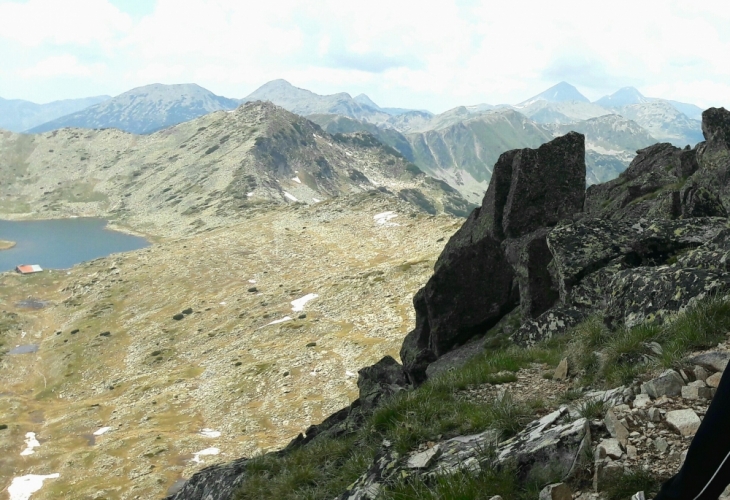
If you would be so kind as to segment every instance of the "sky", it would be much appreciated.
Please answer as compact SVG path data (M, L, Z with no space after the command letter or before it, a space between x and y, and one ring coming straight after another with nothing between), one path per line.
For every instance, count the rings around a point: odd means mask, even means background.
M730 105L730 4L727 0L694 2L666 0L603 0L502 1L442 0L435 2L400 0L59 0L0 0L0 97L41 102L98 95L116 95L135 87L153 83L196 83L219 95L241 99L268 81L282 77L294 85L321 94L347 92L354 96L363 92L381 106L413 108L441 112L459 105L518 103L561 81L570 82L592 101L628 85L638 88L644 95L693 103L703 107Z

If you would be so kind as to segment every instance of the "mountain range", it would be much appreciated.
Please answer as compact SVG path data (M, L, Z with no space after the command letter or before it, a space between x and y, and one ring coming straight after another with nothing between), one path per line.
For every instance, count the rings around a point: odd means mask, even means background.
M243 103L267 101L313 121L332 134L366 133L394 149L429 175L446 182L471 203L478 203L491 177L491 167L502 152L515 148L534 147L568 130L583 131L587 137L587 182L591 184L611 180L627 167L636 149L658 142L669 142L677 146L694 145L702 139L700 122L696 118L702 109L691 104L643 96L637 89L628 86L592 102L567 82L562 82L516 105L481 104L457 107L436 115L428 111L381 107L363 93L354 97L344 92L330 95L319 95L279 79L267 83L241 100L219 96L195 84L166 85L155 84L133 89L113 98L92 98L93 105L30 128L29 133L41 133L68 127L95 129L115 128L136 134L148 134L217 111L232 111ZM17 132L18 126L6 127Z
M105 95L93 97L55 101L45 104L38 104L28 101L16 99L6 99L0 98L0 129L21 132L56 119L73 113L110 99L110 96Z

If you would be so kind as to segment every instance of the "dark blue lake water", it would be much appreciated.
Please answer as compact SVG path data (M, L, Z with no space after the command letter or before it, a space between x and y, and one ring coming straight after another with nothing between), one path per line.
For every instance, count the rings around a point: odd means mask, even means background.
M12 270L19 264L39 264L42 268L61 269L68 268L78 263L109 255L113 253L129 251L146 247L151 244L143 238L105 229L107 221L95 218L66 219L31 221L12 221L0 220L0 240L8 240L16 242L16 246L7 250L0 250L0 272Z

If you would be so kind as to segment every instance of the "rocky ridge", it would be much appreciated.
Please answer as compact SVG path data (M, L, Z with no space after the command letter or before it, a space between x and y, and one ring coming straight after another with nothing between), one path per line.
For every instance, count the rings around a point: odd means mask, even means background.
M664 143L642 151L617 181L582 192L581 175L585 175L583 135L571 134L556 139L536 150L515 150L503 154L494 168L495 175L481 205L447 243L426 286L415 295L416 327L407 336L401 349L403 371L412 385L419 386L429 377L428 367L461 351L474 350L470 338L500 334L491 328L516 310L524 319L521 326L510 330L510 338L516 345L531 345L564 335L588 315L601 315L611 330L643 323L663 324L707 295L724 295L730 288L730 276L725 268L728 247L725 173L730 166L730 111L713 108L702 113L705 142L684 151ZM497 460L518 464L523 471L558 455L566 480L584 466L593 471L595 490L625 464L639 460L649 465L654 457L671 450L663 472L672 473L688 437L694 433L712 389L729 356L721 352L688 359L693 369L665 372L646 382L585 395L590 400L597 399L614 408L602 422L592 422L565 405L526 426L516 437L497 445ZM375 498L385 482L394 475L448 472L456 463L467 464L493 435L489 432L430 444L403 457L393 453L386 442L369 470L341 496L345 499ZM219 470L205 470L193 477L175 498L217 498ZM358 401L293 441L292 446L302 445L309 436L347 427L346 418L360 405ZM699 195L682 195L684 186L698 186L706 190ZM554 378L564 378L570 371L565 361ZM638 194L635 185L648 186L650 196ZM371 375L360 370L360 390ZM241 468L234 481L246 481ZM389 373L398 368L391 363Z
M112 129L94 130L67 129L35 135L0 133L0 212L12 218L50 218L72 216L101 216L113 218L117 224L152 234L178 236L225 226L275 204L314 203L338 196L382 188L390 190L429 213L445 212L465 216L471 207L455 190L443 182L428 177L395 151L362 134L331 136L309 121L269 103L253 102L230 112L213 113L147 136L134 135Z

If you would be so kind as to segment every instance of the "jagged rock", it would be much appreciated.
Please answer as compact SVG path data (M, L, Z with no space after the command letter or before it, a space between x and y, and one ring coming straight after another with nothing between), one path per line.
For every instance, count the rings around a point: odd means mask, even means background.
M701 366L714 372L723 372L727 366L728 362L730 359L730 351L711 351L688 358L686 362Z
M697 365L692 370L696 379L697 380L706 381L710 375L704 367Z
M245 479L245 472L248 459L243 458L228 463L207 467L194 474L177 493L166 498L168 500L228 500L243 483Z
M719 385L720 381L722 377L722 373L718 372L706 378L706 383L710 388L714 388L716 389Z
M668 412L666 416L666 421L667 425L678 432L684 437L694 435L699 427L701 422L694 410L690 409L685 409L683 410L676 410Z
M641 387L642 393L647 394L653 398L657 398L663 396L667 396L671 397L680 396L684 383L681 377L676 371L669 369L662 373L660 376L645 383Z
M440 451L439 445L436 445L431 448L419 453L412 455L408 458L406 466L411 469L423 469L427 468L432 464L434 459Z
M633 326L646 322L662 323L666 317L680 311L695 301L717 292L721 292L730 288L730 273L712 271L700 269L680 269L669 267L650 268L642 267L618 272L614 277L610 285L610 292L606 314L606 320L609 324Z
M554 471L560 470L562 479L570 478L580 466L584 455L590 444L590 428L588 420L583 418L567 423L561 424L557 421L567 413L567 409L562 408L530 424L516 436L501 444L497 451L497 458L500 463L512 462L517 464L520 477L524 479L533 471L549 468Z
M511 337L512 341L523 346L531 346L539 342L567 332L571 328L587 317L586 311L573 307L554 307L535 319L525 321L515 333Z
M410 381L417 385L425 381L428 364L474 336L486 332L520 302L520 288L525 297L527 315L538 315L553 304L556 298L547 268L551 257L545 251L543 228L554 225L561 219L580 211L583 204L585 179L584 136L573 132L536 148L509 151L501 155L494 168L492 179L481 206L475 209L464 224L450 239L434 266L434 274L414 298L417 327L406 336L400 354ZM509 260L515 263L522 278L521 286L517 286L517 275Z
M699 217L727 217L728 214L719 197L711 191L694 183L683 187L678 194L677 199L680 209L682 218Z
M624 471L623 466L617 462L613 462L597 461L594 466L593 488L595 492L597 492L605 490L607 485L614 484L622 478Z
M656 449L659 453L664 453L668 450L669 446L668 442L664 439L664 438L660 437L654 440L654 445Z
M682 386L681 393L682 398L691 400L708 399L712 399L712 392L711 388L703 386L690 385Z
M627 445L626 448L626 454L628 459L632 460L637 458L638 454L638 452L636 447L632 445Z
M381 398L388 396L406 387L407 381L401 365L395 359L390 356L385 356L375 364L358 370L358 378L359 398L364 412L370 411L377 406Z
M539 500L572 500L572 493L570 487L564 483L557 483L546 486L540 491L539 496Z
M505 203L502 221L505 237L519 237L543 227L555 225L558 221L582 210L585 194L585 145L584 136L575 132L571 132L546 143L536 149L521 149L514 157L512 167L512 178L509 193Z
M661 413L659 409L657 408L652 408L648 410L647 414L651 422L655 422L656 423L661 422Z
M618 419L613 411L609 409L604 419L604 423L610 435L614 438L624 447L628 444L629 432L622 422Z
M651 397L647 394L637 394L633 402L633 403L634 408L643 408L647 406L651 401Z
M604 439L600 442L599 446L605 450L605 455L613 459L619 459L623 455L623 451L618 439L610 438L608 439Z
M563 358L558 365L553 375L553 380L565 380L568 375L568 358Z

